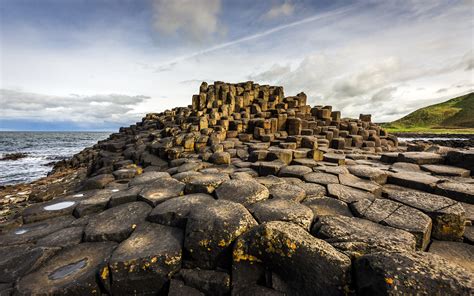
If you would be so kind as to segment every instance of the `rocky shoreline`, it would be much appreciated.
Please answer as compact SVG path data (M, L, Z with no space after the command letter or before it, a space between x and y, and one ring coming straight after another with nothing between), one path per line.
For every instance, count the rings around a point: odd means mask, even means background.
M455 148L425 143L399 145L397 137L389 134L371 121L370 115L361 115L359 119L344 118L329 106L308 106L305 93L286 97L282 87L260 85L250 82L235 84L217 82L211 85L203 83L191 106L146 115L141 122L125 128L68 160L57 163L49 176L32 184L7 186L1 190L0 197L7 211L2 213L0 241L0 295L101 295L356 295L401 294L469 295L474 293L474 179L474 149Z

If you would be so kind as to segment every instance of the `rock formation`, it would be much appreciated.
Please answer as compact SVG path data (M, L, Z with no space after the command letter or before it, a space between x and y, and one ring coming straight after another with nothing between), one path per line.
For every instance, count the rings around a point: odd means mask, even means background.
M359 295L398 294L470 295L474 293L474 228L474 184L471 175L474 170L474 151L432 146L416 147L399 146L397 139L372 122L370 115L362 114L359 119L345 119L329 106L308 106L306 94L285 97L282 87L260 85L250 82L234 84L216 82L211 85L203 83L189 106L146 115L141 122L125 128L55 167L55 172L74 169L87 170L87 176L58 191L58 182L33 191L29 196L29 205L15 218L21 226L2 227L0 238L0 294L91 295L103 294L116 295Z

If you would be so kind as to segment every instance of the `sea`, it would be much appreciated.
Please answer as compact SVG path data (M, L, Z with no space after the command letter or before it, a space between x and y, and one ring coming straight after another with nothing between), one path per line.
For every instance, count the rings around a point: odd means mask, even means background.
M106 139L112 132L1 132L0 134L0 158L9 153L17 153L15 152L27 153L27 157L16 160L8 160L0 161L0 185L11 185L21 183L29 183L47 175L51 170L55 162L69 158L82 150L95 144L100 140Z

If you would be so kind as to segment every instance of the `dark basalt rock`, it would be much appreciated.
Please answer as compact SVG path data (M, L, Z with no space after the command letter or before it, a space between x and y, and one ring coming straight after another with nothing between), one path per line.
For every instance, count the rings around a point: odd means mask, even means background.
M84 226L75 226L71 227L65 228L50 234L38 240L37 243L38 246L51 247L61 247L59 248L71 247L81 243L84 231Z
M442 241L434 240L430 245L429 252L436 254L452 263L454 263L468 270L474 275L474 246L469 244L458 242Z
M290 184L285 182L286 183L280 183L272 185L267 188L269 188L270 196L275 199L284 199L291 200L299 202L303 200L306 196L306 194L305 190L300 187L299 186Z
M371 193L340 184L328 184L327 187L329 196L336 198L344 202L349 204L362 199L374 200L376 197Z
M355 261L354 266L355 281L357 293L361 295L388 295L392 294L409 295L415 294L438 295L471 295L474 291L474 285L472 273L433 254L421 252L379 252L365 255Z
M108 269L107 264L110 254L117 244L110 242L102 242L100 243L83 243L71 248L62 251L52 258L43 266L36 271L20 279L15 288L16 295L38 295L42 294L55 295L96 295L101 293L101 287L98 281L99 277L103 280L107 280Z
M292 223L280 222L268 222L253 228L238 239L234 245L233 256L233 279L239 281L238 277L242 275L248 268L253 269L246 263L251 262L257 265L263 264L285 281L287 290L282 292L297 295L310 295L317 291L323 291L327 295L341 295L349 288L351 262L349 258L335 249L329 244L312 236L302 228ZM257 283L247 282L246 286ZM234 288L239 290L239 286Z
M90 178L85 181L81 189L85 191L86 190L101 189L105 188L106 185L116 180L112 174L101 174Z
M230 292L230 275L226 272L210 270L188 269L181 269L180 274L184 281L185 285L195 288L203 292L207 295L228 295Z
M0 161L2 161L13 160L11 161L17 160L19 159L28 157L28 153L16 152L18 153L7 153L0 157Z
M234 179L223 182L215 191L217 198L221 200L229 200L235 202L240 203L245 206L248 206L254 203L264 200L268 198L270 194L269 190L264 186L253 180L236 180Z
M474 184L453 182L444 182L436 185L435 192L433 193L445 196L458 201L470 204L474 204Z
M160 292L165 284L169 281L170 277L181 268L183 235L182 231L176 228L155 224L148 223L139 225L132 235L118 246L113 253L109 262L109 267L111 283L111 293L115 295L145 294L156 293Z
M85 241L113 241L120 242L126 239L134 230L138 224L143 223L151 210L151 207L145 203L141 202L133 202L114 207L96 215L90 219L85 229L84 238Z
M341 215L349 217L353 216L346 202L344 202L335 198L327 197L323 196L321 197L310 197L305 199L302 204L309 208L313 211L314 218L317 219L323 216L334 215Z
M388 176L386 172L380 169L366 165L354 165L346 167L350 173L358 177L370 180L382 185L386 183L387 182L387 178Z
M150 172L146 172L132 179L129 183L129 187L137 186L142 185L153 183L155 181L162 178L169 178L171 177L169 173L165 172L162 172L152 171Z
M35 246L32 244L22 244L24 245L4 246L0 246L0 281L4 283L12 283L24 275L34 270L40 266L61 249L53 247Z
M425 191L429 192L433 192L434 189L439 179L433 176L429 175L425 173L407 172L400 172L398 173L393 173L389 175L388 182L389 183L417 190Z
M197 176L191 178L186 185L185 191L187 194L194 193L205 193L209 194L213 193L216 188L221 184L226 181L230 179L228 175L213 173L215 174L204 174Z
M0 236L0 241L2 246L15 245L19 244L32 243L37 241L41 238L47 235L67 227L71 225L75 219L71 216L66 216L57 218L45 220L38 222L24 225L20 227L13 229L6 234Z
M235 239L249 229L258 224L255 220L243 205L225 200L218 200L213 203L211 207L204 205L194 209L189 216L186 226L185 235L184 247L190 259L195 266L206 269L210 269L215 268L220 265L225 265L230 255L230 247Z
M305 181L322 185L335 184L339 184L339 180L337 176L330 174L326 173L314 172L315 173L311 173L304 175L304 179Z
M388 194L388 198L424 212L432 219L432 236L437 239L442 240L460 240L464 232L465 214L464 208L457 202L442 196L432 194L423 192L413 191L393 191Z
M423 152L406 152L404 153L400 153L398 156L398 160L399 162L403 162L414 163L419 165L428 164L440 164L444 162L444 158L440 155L435 153Z
M272 221L277 221L292 222L309 231L309 229L313 220L313 213L311 209L293 200L281 199L274 199L259 202L249 206L249 210L260 224L261 223Z
M125 190L120 190L113 193L110 197L107 207L113 207L126 203L137 201L138 194L141 192L144 187L145 186L137 185L132 187Z
M310 168L305 166L299 165L292 165L284 167L279 171L278 175L281 177L291 177L302 178L305 174L313 172L314 171Z
M38 203L31 206L25 209L22 215L24 223L31 223L62 216L70 216L73 212L78 203L76 200L69 198L62 199L57 199L50 201L42 203Z
M185 285L183 281L174 279L171 279L168 294L168 296L181 296L185 295L190 296L205 296L205 294L194 288Z
M407 231L411 233L416 237L418 250L425 250L430 242L430 238L432 226L432 222L430 218L422 212L413 208L404 205L387 199L375 199L374 201L366 200L361 200L352 204L351 207L356 216L378 223Z
M152 210L147 219L149 221L165 225L179 227L184 228L191 211L201 205L212 206L212 204L215 200L213 197L207 194L197 193L199 194L193 194L185 195L173 198L166 201L158 205Z
M382 192L382 187L377 183L376 182L363 179L357 177L351 174L340 174L339 177L340 184L358 189L369 192L375 195L376 196L380 196Z
M171 198L179 196L183 194L186 185L172 178L161 178L151 183L140 192L137 199L146 202L154 207L159 204Z
M311 233L317 237L323 239L328 242L333 246L345 253L352 256L357 257L364 254L386 250L394 251L401 250L411 251L415 250L415 245L416 241L413 235L405 231L382 225L363 219L353 217L339 216L324 216L319 219L312 228Z

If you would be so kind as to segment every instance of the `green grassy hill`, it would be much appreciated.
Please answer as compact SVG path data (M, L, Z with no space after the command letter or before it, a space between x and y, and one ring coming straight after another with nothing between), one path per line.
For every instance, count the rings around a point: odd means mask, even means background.
M451 99L445 102L425 107L417 110L400 119L390 123L382 124L389 132L455 132L457 131L463 133L465 132L474 133L474 93L468 93L470 94Z

